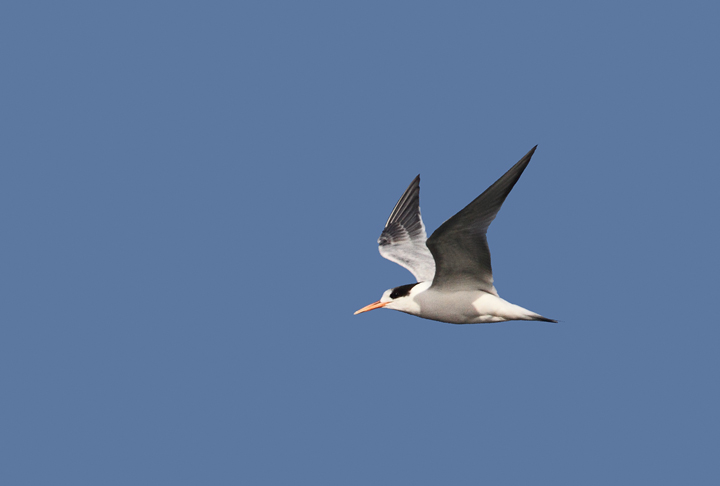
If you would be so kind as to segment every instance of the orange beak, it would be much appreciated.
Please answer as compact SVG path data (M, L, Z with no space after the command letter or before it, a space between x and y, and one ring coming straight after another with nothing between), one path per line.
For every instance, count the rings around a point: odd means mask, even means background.
M378 301L368 305L357 311L353 314L355 315L375 309L384 307L384 306L388 304L390 302L384 302Z

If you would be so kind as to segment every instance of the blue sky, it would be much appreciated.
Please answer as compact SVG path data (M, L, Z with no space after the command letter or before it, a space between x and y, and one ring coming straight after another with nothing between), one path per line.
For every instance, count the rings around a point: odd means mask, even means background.
M126 2L6 3L0 11L0 199L2 223L0 361L0 483L16 485L239 484L417 485L536 484L719 484L720 409L717 294L719 81L717 2ZM379 256L375 242L393 205L414 176L420 172L422 214L430 232L483 191L537 143L539 149L488 233L499 295L562 323L516 322L455 327L381 309L355 317L352 312L378 299L385 289L412 282L411 274Z

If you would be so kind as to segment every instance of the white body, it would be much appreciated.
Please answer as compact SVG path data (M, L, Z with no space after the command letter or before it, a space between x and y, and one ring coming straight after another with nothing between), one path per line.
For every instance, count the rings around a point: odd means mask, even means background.
M475 290L444 292L430 289L432 282L422 282L412 288L407 297L395 300L389 299L389 291L384 294L379 302L387 302L384 308L396 310L427 319L456 324L467 324L500 322L512 320L537 320L540 315L509 302L495 295L482 291Z

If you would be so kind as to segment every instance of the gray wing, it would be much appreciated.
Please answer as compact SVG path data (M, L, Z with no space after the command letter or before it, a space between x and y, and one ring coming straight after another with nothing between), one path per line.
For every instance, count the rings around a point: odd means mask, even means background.
M419 204L419 186L420 176L418 175L409 186L396 204L378 240L380 254L385 258L402 266L411 272L418 282L431 281L435 273L435 263L432 255L426 244L427 237L424 225L422 221Z
M504 201L527 166L537 146L535 146L517 163L484 192L462 210L442 224L427 241L427 245L433 255L436 266L436 272L432 287L443 290L481 290L497 295L493 282L490 253L486 236L487 229L496 216Z

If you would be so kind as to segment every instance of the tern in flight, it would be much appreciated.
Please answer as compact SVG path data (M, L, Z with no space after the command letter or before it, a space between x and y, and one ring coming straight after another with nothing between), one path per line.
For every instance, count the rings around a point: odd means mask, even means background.
M476 199L444 223L428 238L422 221L419 204L419 174L411 183L393 209L378 240L380 255L404 267L414 275L417 282L390 289L384 292L380 300L358 310L357 314L380 308L392 309L427 319L457 324L483 323L522 320L557 322L500 298L493 284L490 252L486 236L487 229L496 216L506 198L526 168L537 146L534 146L526 155Z

